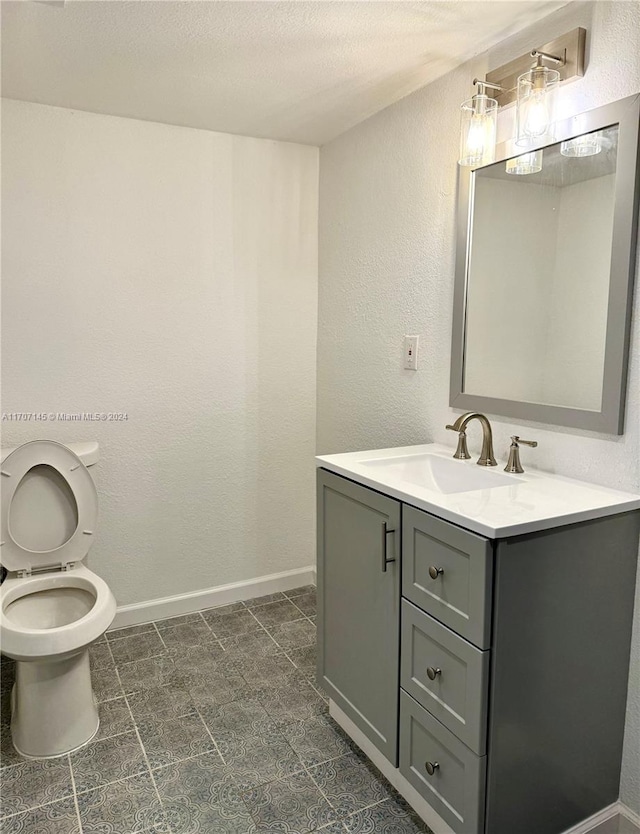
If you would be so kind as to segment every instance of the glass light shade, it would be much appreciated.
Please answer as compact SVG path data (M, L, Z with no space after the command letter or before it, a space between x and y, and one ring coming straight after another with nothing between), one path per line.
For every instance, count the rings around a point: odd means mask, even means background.
M543 142L552 141L554 137L553 133L555 118L555 101L560 75L558 71L541 66L533 68L519 77L517 83L516 144L525 147Z
M540 172L542 169L543 151L540 150L524 154L506 161L506 173L516 175L526 175Z
M476 167L492 163L495 159L496 132L498 105L497 101L485 95L477 95L461 104L461 128L459 165L469 167Z
M560 153L565 156L578 158L591 156L600 153L602 149L602 134L598 131L587 134L565 141L561 143Z

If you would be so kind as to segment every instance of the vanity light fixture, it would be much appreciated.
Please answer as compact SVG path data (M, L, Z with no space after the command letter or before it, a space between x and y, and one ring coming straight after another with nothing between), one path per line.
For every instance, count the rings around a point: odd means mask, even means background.
M599 130L569 140L563 141L560 148L560 153L567 157L581 158L596 155L602 151L602 134Z
M579 27L488 73L484 81L474 78L474 84L478 86L478 93L462 104L459 165L467 167L477 167L492 163L495 158L495 143L498 108L517 101L515 144L524 148L538 148L543 144L552 141L555 117L554 104L558 85L584 75L586 29ZM521 163L513 162L511 173L524 173L525 162L523 153ZM493 93L491 99L487 94L487 89ZM537 157L530 162L538 165Z
M492 163L495 158L496 135L498 104L497 100L488 96L486 90L497 90L502 89L497 85L474 79L473 84L478 86L478 92L461 105L461 128L459 165L467 167L476 167Z
M526 147L536 143L554 140L553 129L555 119L555 98L560 79L559 71L545 66L544 61L560 66L564 65L564 57L549 54L534 49L530 55L537 60L527 72L519 76L517 81L516 144Z
M538 150L515 157L507 160L505 164L506 173L514 175L527 175L540 172L542 170L543 150Z

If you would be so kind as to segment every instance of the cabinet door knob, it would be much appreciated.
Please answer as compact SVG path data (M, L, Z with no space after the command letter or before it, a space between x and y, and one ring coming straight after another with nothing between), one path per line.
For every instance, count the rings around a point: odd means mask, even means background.
M435 680L437 676L441 675L443 671L439 668L429 666L427 669L427 674L430 680Z
M431 565L428 570L429 576L434 580L444 573L444 569L442 567L438 567Z
M431 776L438 770L440 766L438 762L430 762L428 761L424 764L428 774Z

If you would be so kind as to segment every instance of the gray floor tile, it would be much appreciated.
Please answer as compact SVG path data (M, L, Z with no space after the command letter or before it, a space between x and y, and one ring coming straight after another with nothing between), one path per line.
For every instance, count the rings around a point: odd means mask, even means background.
M124 693L114 666L92 670L91 675L93 692L98 702L106 701L114 698L118 698L122 697Z
M240 674L216 672L206 675L196 674L185 677L184 684L193 702L199 707L220 705L254 696L254 690L249 686Z
M640 834L640 830L633 822L618 814L613 817L603 822L591 831L590 834Z
M311 678L315 678L317 669L317 655L316 644L302 648L287 650L287 654L297 668L298 668L306 675Z
M343 755L353 749L352 743L347 737L328 716L318 715L309 719L295 721L288 724L279 724L281 733L301 759L305 766L309 767Z
M73 790L68 756L42 761L23 760L18 764L3 768L1 772L2 788L0 799L0 816L7 816L58 800L72 796Z
M352 752L341 757L310 768L309 772L314 781L340 816L345 817L390 797L391 789L381 775L371 766Z
M336 822L317 830L322 834L345 834L346 830L341 822Z
M223 650L217 640L211 635L210 639L205 645L186 646L182 648L173 647L168 652L168 656L172 658L178 673L184 676L193 675L213 674L218 670L217 658L223 654Z
M287 682L283 686L268 688L258 693L258 697L268 713L273 719L279 722L289 723L293 721L308 719L320 714L327 713L327 706L324 701L307 681L303 680L294 686Z
M5 834L46 834L80 834L77 812L73 798L69 798L0 820L0 833Z
M117 629L105 632L107 641L112 641L135 635L141 634L147 632L154 632L155 628L153 623L145 623L147 624L136 625Z
M194 706L192 699L185 686L177 684L145 689L130 695L126 697L136 723L148 715L164 715L177 717L192 711Z
M241 744L235 744L231 749L218 745L231 774L239 788L244 791L297 772L303 769L300 759L286 742L271 743L252 738L241 740Z
M270 656L282 653L282 649L278 646L266 631L260 631L260 632L237 636L220 640L221 644L225 651L231 654L236 653L252 658Z
M124 693L128 695L143 690L172 684L176 684L181 682L179 673L171 657L166 654L159 657L126 663L118 667L118 672Z
M284 592L285 597L292 599L299 596L316 592L316 587L313 585L306 585Z
M160 633L165 646L169 648L177 648L189 646L206 645L209 641L213 642L214 638L210 628L201 618L197 621L187 622L171 627L163 628Z
M287 650L296 649L314 644L316 640L316 626L307 619L301 619L294 621L280 624L268 628L267 630L280 647Z
M275 593L255 598L245 601L244 604L248 609L253 609L261 607L276 601L280 601L285 599L285 595L279 591Z
M252 664L242 670L242 674L248 685L257 690L261 690L267 687L282 683L287 680L291 680L297 677L298 671L285 654L276 656L259 658Z
M209 627L215 636L220 639L263 630L261 626L249 609L244 608L233 612L220 612L215 610L207 612L203 615Z
M258 831L274 830L286 832L293 831L300 833L314 831L321 826L333 821L336 815L313 781L305 771L255 788L244 793L243 798L256 824Z
M92 672L99 669L108 668L113 670L115 663L107 640L95 643L90 646L89 651L90 665Z
M279 744L283 742L282 736L278 730L275 723L257 699L231 702L225 705L200 708L201 716L224 757L224 751L237 751L240 747L244 748L246 741L250 742L256 739L266 743Z
M297 620L304 616L298 608L289 599L284 599L253 609L253 613L260 623L266 627L270 627L282 623Z
M135 729L127 703L124 697L111 700L99 704L99 711L100 723L95 740L106 738L119 734L132 731Z
M136 733L132 732L94 742L70 755L71 763L77 792L83 792L131 776L149 771Z
M199 714L195 710L178 718L173 715L145 716L136 723L145 752L151 768L161 767L206 752L215 752L216 748Z
M109 645L115 662L118 665L153 657L164 654L166 650L165 646L158 633L154 630L153 632L147 632L111 641Z
M343 819L344 826L350 834L391 834L431 834L429 827L407 808L403 808L390 799L378 804Z
M157 832L169 832L162 807L158 799L152 780L148 774L140 774L78 795L78 804L83 834L131 834L151 829Z
M200 613L203 617L205 617L213 612L222 613L232 613L241 610L245 608L245 603L240 601L232 603L202 610Z
M308 593L291 599L292 601L306 616L315 616L317 612L317 604L315 590L311 593Z
M203 621L200 611L195 613L192 613L169 618L155 622L156 628L161 631L167 628L172 628L181 625L193 623L202 623Z

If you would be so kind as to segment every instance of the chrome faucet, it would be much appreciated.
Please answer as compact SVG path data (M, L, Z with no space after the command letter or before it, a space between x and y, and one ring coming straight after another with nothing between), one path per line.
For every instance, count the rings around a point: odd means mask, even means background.
M485 466L496 466L497 463L494 457L492 431L490 423L486 416L480 413L470 412L462 415L451 425L447 425L446 429L458 432L459 434L458 445L453 457L457 459L470 459L467 447L466 438L466 427L471 420L476 419L481 423L483 431L483 438L481 454L477 462L478 465Z

